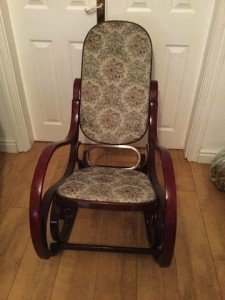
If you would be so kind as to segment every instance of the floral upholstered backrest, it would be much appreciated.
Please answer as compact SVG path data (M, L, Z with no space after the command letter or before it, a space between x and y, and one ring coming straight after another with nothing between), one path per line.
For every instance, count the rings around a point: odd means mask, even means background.
M151 66L152 49L149 35L142 27L134 23L123 21L109 21L100 24L92 28L85 39L83 51L80 120L81 129L86 136L95 142L109 144L127 144L139 140L145 133L148 127L149 109Z

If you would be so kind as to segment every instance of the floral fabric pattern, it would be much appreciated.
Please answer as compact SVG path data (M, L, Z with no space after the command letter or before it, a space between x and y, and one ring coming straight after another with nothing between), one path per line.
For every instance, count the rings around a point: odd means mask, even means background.
M154 201L156 198L156 194L147 175L137 171L120 168L94 167L90 167L77 171L67 178L65 182L59 187L58 192L61 196L74 199L105 202L118 203L144 203Z
M220 151L211 162L211 179L215 184L218 190L225 192L225 150Z
M92 140L100 143L113 144L125 144L130 143L139 139L143 136L148 127L150 82L151 72L151 59L152 51L150 38L145 30L140 26L133 23L122 21L110 21L100 24L92 28L88 34L84 43L83 55L80 122L83 133Z

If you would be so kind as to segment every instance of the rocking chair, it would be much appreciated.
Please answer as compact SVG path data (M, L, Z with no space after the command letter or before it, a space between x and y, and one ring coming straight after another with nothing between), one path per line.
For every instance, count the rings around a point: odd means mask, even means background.
M157 105L158 85L157 81L151 81L152 46L148 33L140 26L134 23L123 21L107 21L94 26L89 32L84 42L81 79L75 79L73 92L71 126L66 138L59 142L51 144L42 152L36 167L31 188L30 205L30 226L33 245L39 257L45 259L55 255L60 251L66 249L71 249L90 251L120 252L146 254L152 254L161 267L166 267L170 265L173 255L176 230L176 192L173 165L169 151L158 144L157 135ZM149 240L149 248L76 244L68 242L77 211L79 207L95 209L130 210L142 210L145 221L147 234ZM102 166L92 165L89 158L90 152L97 147L123 147L134 150L137 154L138 160L136 165L128 168L124 167ZM52 186L42 195L43 185L48 165L51 158L56 149L66 145L71 145L68 165L62 178ZM95 142L84 154L82 159L78 159L78 150L81 144L78 139L79 127L87 138ZM147 156L140 154L138 150L129 144L140 140L148 130ZM161 159L164 182L163 187L159 183L156 172L156 152ZM54 242L49 245L47 239L47 223L49 212L51 234ZM74 171L77 165L79 170Z

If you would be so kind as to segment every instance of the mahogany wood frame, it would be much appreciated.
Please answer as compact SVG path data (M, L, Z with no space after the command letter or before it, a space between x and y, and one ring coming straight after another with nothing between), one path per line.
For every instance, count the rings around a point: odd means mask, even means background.
M66 138L59 142L51 144L44 150L39 159L35 170L31 188L30 201L30 227L32 240L35 250L39 257L46 259L56 254L63 249L74 249L90 251L120 252L146 254L150 254L154 256L161 267L166 267L170 265L173 255L176 231L176 190L174 173L172 161L169 151L158 144L157 133L157 125L158 85L157 81L151 81L150 94L150 114L147 158L147 162L142 165L138 170L148 174L157 194L157 198L154 202L142 204L106 203L93 202L85 200L74 201L73 199L64 198L57 194L57 188L67 177L73 173L76 163L81 167L87 167L86 162L78 159L78 149L80 144L78 139L79 127L79 106L81 95L81 79L75 79L73 91L72 110L71 123L69 132ZM67 244L78 207L103 209L124 210L142 210L144 215L147 232L151 246L148 248L124 247L100 245ZM69 161L64 174L62 178L46 191L47 192L42 196L43 185L48 165L53 154L57 149L66 145L70 145ZM162 167L164 182L164 187L159 184L156 173L155 158L156 151L158 152L162 163ZM52 237L56 242L48 245L46 233L48 215L50 210L50 226ZM63 219L63 225L60 230L59 221Z
M97 0L97 7L101 4L103 4L103 7L101 8L97 8L97 24L101 23L105 21L105 0Z

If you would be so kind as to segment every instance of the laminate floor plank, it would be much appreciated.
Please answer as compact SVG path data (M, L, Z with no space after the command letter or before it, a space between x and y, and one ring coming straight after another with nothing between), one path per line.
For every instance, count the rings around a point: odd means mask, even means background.
M11 290L9 295L9 299L50 299L58 268L60 260L60 255L47 260L40 259L35 252L32 244L31 239L30 241L24 255L19 269L17 273ZM47 145L47 143L40 143L40 149L34 148L32 158L35 162L34 164L29 161L27 166L25 166L24 171L26 175L25 179L20 191L24 199L20 203L20 205L28 206L29 200L29 193L27 195L25 189L29 187L29 191L30 193L30 186L32 179L36 163L40 155L43 150ZM61 171L60 167L58 162L61 161L62 151L60 150L55 155L50 163L49 170L46 176L46 187L54 183L54 179ZM48 229L48 236L50 235Z
M179 290L175 260L173 259L170 268L160 268L156 261L152 256L142 255L137 255L137 299L140 300L150 299L154 300L169 299L179 299ZM148 244L143 215L140 211L137 216L137 232L138 246L147 248Z
M160 268L154 259L150 256L138 256L137 259L137 299L140 300L150 299L154 300L169 299L167 300L174 299L179 299L179 290L177 278L176 265L174 259L171 266L167 269Z
M17 272L20 267L21 261L28 243L29 239L28 213L27 209L21 208L9 208L0 227L0 256L1 260L0 267L0 299L6 299L9 293L15 277Z
M48 260L40 260L35 253L29 235L28 209L30 185L36 163L41 153L48 143L35 143L29 152L16 154L0 153L0 255L1 259L0 270L0 299L45 299L108 300L127 299L131 300L192 299L225 299L225 220L224 216L225 208L225 194L217 190L210 179L209 165L190 163L185 160L181 150L170 151L173 159L178 193L178 221L175 254L170 268L160 268L151 256L125 254L72 251L68 250ZM142 212L122 212L79 209L70 240L71 242L136 246L147 246L148 244ZM45 189L60 178L63 174L68 160L69 147L66 146L57 151L51 162L46 176ZM135 157L123 150L118 154L114 148L106 153L101 148L92 153L93 162L120 165L125 163L129 160L135 163ZM80 150L80 157L87 147L83 145ZM159 178L162 179L162 172L159 172ZM156 161L159 168L160 163Z
M213 258L217 272L217 274L223 298L225 299L225 220L224 216L225 212L225 195L223 192L216 190L215 185L211 182L210 175L210 169L209 165L200 165L192 162L191 167L192 165L193 176L196 184L200 205L208 236L209 243L211 248Z
M93 299L99 257L99 253L94 252L70 251L66 250L62 255L53 290L52 295L52 299L75 299L80 300ZM70 242L79 243L95 243L99 244L101 240L101 234L103 218L103 212L94 210L83 209L79 209L77 215L72 233L71 232Z
M181 299L221 299L221 295L211 251L208 241L207 233L205 229L204 222L201 215L201 211L199 206L197 192L180 191L178 194L178 221L175 254L179 286Z
M26 201L29 193L30 187L30 182L28 181L27 170L32 162L36 157L36 153L39 153L43 147L42 143L35 143L30 151L26 153L11 154L5 153L1 156L0 184L0 224L4 217L10 206L13 206L13 202L15 207L24 207L19 205L19 201ZM22 196L22 188L25 184L26 188L26 195ZM33 168L35 165L33 163Z
M33 152L33 155L31 155L29 161L27 158L27 163L25 167L24 174L23 178L22 176L22 181L19 187L18 195L17 199L14 200L12 206L15 207L27 207L29 206L30 194L30 190L34 172L36 165L41 153L46 147L49 143L40 143L40 147L39 148L35 148ZM49 186L55 171L57 167L57 164L59 160L61 152L61 150L57 150L56 154L54 154L50 162L46 176L45 181L45 185Z
M23 180L22 173L9 171L4 174L2 180L1 178L0 191L0 224L1 224L8 210L12 204L12 203L18 199L19 195L20 186L21 186Z
M137 296L136 291L136 284L137 280L136 276L136 255L129 254L107 253L100 253L98 267L94 297L94 299L102 299L106 300L113 299L136 299ZM136 212L105 211L104 218L101 243L106 245L129 246L137 246L137 217Z
M50 299L56 276L60 260L60 254L48 260L40 259L35 252L32 244L31 239L30 241L24 255L19 269L17 273L11 290L9 295L9 299ZM46 187L54 183L54 179L61 173L61 166L59 166L59 161L61 161L62 151L58 151L57 153L50 163L50 167L48 172L46 175ZM38 151L35 147L34 151L36 156L36 160L38 159L41 153L47 144L42 142ZM31 182L35 166L32 163L33 171L31 167L28 167L30 172L27 176L27 181ZM29 201L29 195L27 195L28 199L24 200L24 205L27 206ZM50 236L49 229L48 231L48 236ZM25 194L22 195L25 197Z
M196 191L195 183L192 174L191 166L189 162L188 161L184 159L184 154L182 150L174 150L170 151L174 166L176 185L178 191Z
M10 206L13 207L28 207L28 204L23 206L23 202L28 203L32 176L37 159L41 150L45 147L45 143L35 143L30 151L25 153L13 154L5 154L2 169L0 172L0 224L4 217Z
M30 240L15 279L8 298L12 300L16 299L20 300L27 299L50 299L58 267L60 259L60 255L52 257L48 260L44 260L39 258L35 252L31 240Z

